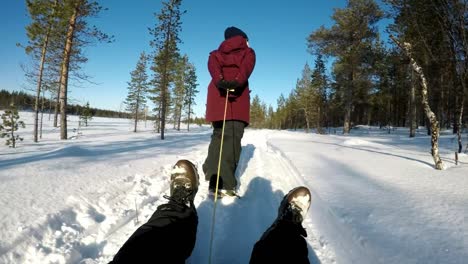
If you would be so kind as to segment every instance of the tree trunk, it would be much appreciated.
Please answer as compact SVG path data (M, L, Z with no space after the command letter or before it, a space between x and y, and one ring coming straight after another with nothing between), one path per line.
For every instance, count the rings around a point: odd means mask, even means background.
M39 135L40 139L42 139L43 123L43 119L45 104L45 93L43 90L42 94L43 92L41 103L41 113L40 124L40 128L39 132L40 131Z
M417 125L416 120L416 110L415 91L415 85L416 87L414 72L415 71L411 70L411 83L410 98L409 115L409 119L410 133L409 137L415 137Z
M45 61L49 39L51 29L50 25L49 28L45 37L44 43L42 48L41 55L39 70L38 76L38 80L36 94L34 109L35 120L34 121L34 142L38 142L38 137L39 115L39 109L41 90L43 73Z
M371 109L368 109L366 114L367 118L367 123L366 121L367 126L370 126L372 121L372 114Z
M70 60L73 45L75 29L79 11L82 1L78 1L75 6L72 16L70 17L68 30L67 34L65 47L63 57L62 69L61 73L60 94L60 110L61 118L60 116L61 132L61 140L67 140L67 112L66 114L67 106L67 97L68 79Z
M60 85L62 81L62 75L60 75L59 80L59 85L57 89L57 94L55 99L56 99L55 103L54 116L54 122L53 126L56 127L58 127L58 116L60 109Z
M411 45L408 43L404 43L402 44L398 41L392 36L390 37L399 47L403 49L409 58L413 69L418 75L421 82L421 86L422 102L426 116L430 122L431 134L431 147L432 145L431 153L433 157L435 164L435 168L439 170L445 169L439 154L438 142L439 134L439 123L434 113L431 109L429 104L428 95L428 84L421 67L417 63L412 56Z
M457 93L456 97L458 102L458 105L454 106L457 107L455 118L456 118L456 121L454 125L457 129L458 147L458 153L462 152L463 145L462 141L463 123L463 116L465 100L467 89L466 90L467 72L466 74L467 69L465 69L463 74L459 77L459 83L460 83L458 91L457 89ZM464 66L468 66L468 64Z
M463 146L462 141L463 120L463 115L465 99L463 95L460 105L459 114L457 118L457 126L458 148L458 153L461 153L462 151Z
M322 114L321 108L322 107L318 106L317 111L317 133L319 134L323 134L323 131L321 126Z
M157 128L157 133L160 133L161 123L161 110L159 107L158 112L157 125L156 130Z
M166 76L163 76L163 85L161 95L162 100L161 105L161 112L160 116L161 128L160 132L161 134L161 140L164 140L165 136L164 134L165 130L166 108L167 108L166 99L167 95L166 86L167 88L166 81ZM165 71L164 75L168 74L167 73L167 71Z
M161 97L160 118L160 136L161 140L165 140L165 136L164 134L165 130L167 102L168 77L167 75L168 59L169 61L168 54L168 49L167 45L168 40L167 40L165 49L164 68L162 75L161 90ZM167 33L167 39L169 34L170 33Z
M51 119L52 106L53 98L52 93L51 96L49 100L48 115L48 121L52 120Z
M181 118L182 114L182 105L180 106L178 112L179 110L178 120L177 127L177 131L180 131Z
M15 121L14 116L12 113L10 118L11 126L11 132L10 132L12 143L12 147L15 148L16 144L16 140L14 136Z
M343 134L349 134L350 130L350 126L351 110L352 106L350 102L348 100L346 103L345 112L344 121L343 130Z
M49 43L50 34L52 30L52 23L49 22L49 25L47 31L42 48L39 68L38 79L36 95L34 108L35 112L34 133L34 142L38 142L38 134L39 112L39 102L41 93L43 74L44 67L47 50ZM54 11L52 15L52 18L55 14L55 10L58 3L58 0L56 0L54 4ZM41 133L42 135L42 131L41 129ZM42 120L42 115L41 118Z
M438 143L439 135L439 123L434 113L431 109L429 105L427 89L427 82L425 78L424 74L422 70L415 60L411 58L411 62L414 70L417 72L422 83L421 87L422 91L422 101L425 113L430 122L431 134L431 144L432 148L431 151L435 164L435 169L442 170L444 167L442 161L439 155Z
M343 130L343 134L349 134L351 127L351 113L353 105L352 100L353 89L354 83L354 72L353 70L350 74L350 84L348 88L346 89L345 94L346 101L345 106L345 112Z
M134 122L134 129L133 133L134 131L136 134L137 130L138 116L138 107L135 111Z
M140 95L138 91L137 95L136 106L134 120L134 131L132 132L136 133L137 131L138 115L139 105L139 101Z
M305 109L304 108L304 112L306 124L306 133L309 133L310 128L309 117L308 111Z
M188 103L188 112L187 127L187 131L191 131L189 129L190 125L191 111L191 105L192 104ZM190 96L189 98L191 98Z
M147 122L148 108L149 107L145 106L144 114L144 118L145 128L147 127Z

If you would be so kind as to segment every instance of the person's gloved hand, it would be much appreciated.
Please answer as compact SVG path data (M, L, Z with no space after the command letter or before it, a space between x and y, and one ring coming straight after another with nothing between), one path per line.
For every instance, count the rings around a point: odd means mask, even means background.
M218 82L217 86L219 90L225 91L230 90L228 91L233 92L239 87L239 83L236 81L230 81L222 80Z

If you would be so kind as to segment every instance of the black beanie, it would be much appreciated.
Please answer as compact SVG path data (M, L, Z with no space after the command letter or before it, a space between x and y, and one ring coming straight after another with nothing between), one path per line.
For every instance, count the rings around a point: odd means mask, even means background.
M243 31L238 28L234 27L228 27L225 31L224 33L225 39L226 40L233 37L237 36L241 36L247 40L248 40L247 34L243 32Z

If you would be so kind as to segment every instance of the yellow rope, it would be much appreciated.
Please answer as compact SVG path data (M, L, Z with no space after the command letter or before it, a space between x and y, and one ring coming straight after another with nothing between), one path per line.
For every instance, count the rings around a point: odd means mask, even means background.
M221 139L219 156L217 174L214 202L214 208L212 217L211 234L210 240L209 257L209 264L211 264L212 254L212 250L214 234L215 219L216 213L217 204L218 190L219 181L222 155L224 136L225 125L227 109L228 100L230 89L227 89L224 114L223 122Z

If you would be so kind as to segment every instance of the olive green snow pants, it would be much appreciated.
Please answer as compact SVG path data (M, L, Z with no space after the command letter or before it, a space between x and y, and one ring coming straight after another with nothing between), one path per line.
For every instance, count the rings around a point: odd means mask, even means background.
M235 172L238 164L241 152L241 142L246 124L244 122L235 120L228 120L225 125L223 149L220 173L220 189L235 190L237 183L235 176ZM203 170L205 174L205 178L208 182L211 177L216 177L217 174L220 148L222 132L222 121L213 122L213 133L211 137L211 140L208 151L208 155L203 165Z

